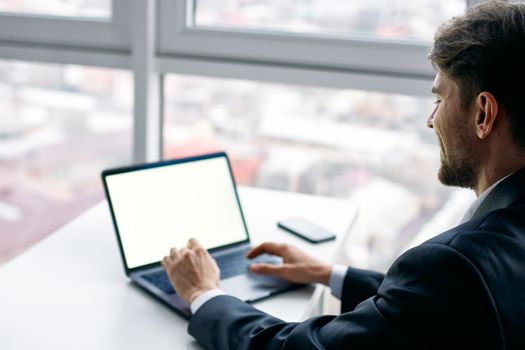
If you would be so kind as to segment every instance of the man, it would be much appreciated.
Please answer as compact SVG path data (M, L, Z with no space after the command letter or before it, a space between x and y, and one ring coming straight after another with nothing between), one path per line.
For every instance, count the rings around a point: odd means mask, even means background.
M300 323L287 323L262 312L230 296L223 295L219 289L219 271L214 261L198 242L191 240L187 248L171 250L162 262L177 292L191 304L194 314L189 324L189 333L206 348L225 349L377 349L381 348L392 349L525 349L525 105L524 101L525 67L525 5L493 1L470 10L442 26L436 35L430 58L437 72L432 90L436 97L436 106L426 124L436 132L441 148L441 166L437 177L445 185L473 188L478 197L466 213L462 224L410 250L397 259L385 275L362 270L329 266L288 245L265 243L247 253L250 258L264 252L283 256L284 262L281 266L252 265L253 272L283 277L295 282L317 282L330 285L334 294L340 296L342 303L342 315L316 317Z

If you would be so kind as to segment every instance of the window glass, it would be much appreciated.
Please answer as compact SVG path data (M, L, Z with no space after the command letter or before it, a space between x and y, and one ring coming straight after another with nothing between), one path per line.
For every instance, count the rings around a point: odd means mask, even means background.
M366 263L368 267L383 268L414 240L428 235L429 224L440 218L435 216L442 208L447 208L446 220L456 221L465 207L462 198L450 195L455 192L440 185L437 179L439 160L439 148L434 132L426 127L426 120L433 107L433 99L353 90L329 89L234 80L168 75L165 80L165 102L164 157L168 159L225 149L231 157L237 184L351 199L360 205L360 216L366 223L366 232L355 237L350 256L357 257L357 263ZM435 233L437 223L430 231Z
M0 61L0 262L5 261L44 237L104 197L99 173L104 168L131 162L132 119L131 114L132 85L130 72L81 66L37 64L12 61Z
M112 0L0 0L0 12L6 12L28 14L73 17L103 18L107 18L111 17L112 7Z
M272 30L304 33L364 35L385 38L417 38L427 40L431 40L437 27L448 18L461 13L466 9L466 0L460 0L278 0L196 0L194 19L197 26L225 27L258 30Z

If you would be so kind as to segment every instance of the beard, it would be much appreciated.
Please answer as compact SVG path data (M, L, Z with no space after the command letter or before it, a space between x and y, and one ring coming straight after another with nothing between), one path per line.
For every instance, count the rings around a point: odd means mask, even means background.
M461 156L457 156L453 157L449 156L445 157L442 151L441 156L441 166L438 173L438 179L443 185L450 186L455 186L465 188L474 189L477 182L477 173L475 165L474 158L469 156L473 152L466 152Z

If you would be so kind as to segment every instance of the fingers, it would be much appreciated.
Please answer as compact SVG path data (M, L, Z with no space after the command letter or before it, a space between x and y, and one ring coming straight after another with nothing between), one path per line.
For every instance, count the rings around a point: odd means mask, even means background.
M166 256L161 260L161 264L165 271L168 272L170 269L173 263L173 262L170 256Z
M181 252L176 248L174 247L170 249L170 253L169 256L172 260L176 260L179 257Z
M282 265L264 264L265 263L261 264L251 264L250 268L252 272L269 276L280 277L284 277L284 274L285 276L287 270L286 266Z
M176 262L184 258L192 258L187 255L193 255L193 251L197 253L207 252L196 239L192 238L188 242L186 246L180 249L175 248L177 247L172 247L169 252L169 255L164 257L161 262L161 265L167 270Z
M253 248L249 251L247 252L246 256L249 260L261 254L266 253L274 255L282 256L283 253L286 248L286 244L269 242L265 242Z
M192 238L188 241L187 246L189 249L198 250L205 250L202 246L199 241L194 238Z
M201 245L196 239L192 238L187 242L187 246L180 249L173 247L170 250L170 256L173 260L174 259L183 254L189 249L193 250L197 250L204 249Z
M172 247L169 252L169 255L166 256L162 259L161 264L164 268L166 270L167 270L179 259L180 259L182 252L183 254L183 249L187 249L185 248L184 248L180 250L176 249L178 248Z
M188 249L189 249L194 252L199 256L202 257L208 255L209 255L208 251L202 246L201 245L196 239L192 238L188 241L187 245Z

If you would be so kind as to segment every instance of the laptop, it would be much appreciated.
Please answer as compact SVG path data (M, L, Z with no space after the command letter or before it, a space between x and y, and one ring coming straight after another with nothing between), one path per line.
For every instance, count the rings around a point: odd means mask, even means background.
M183 248L190 238L196 238L210 253L217 262L221 271L221 288L228 294L248 302L253 302L301 286L278 278L257 275L249 271L249 264L258 261L281 263L277 257L263 255L252 261L245 260L245 252L251 248L249 235L226 152L221 152L192 157L105 170L101 174L126 275L139 287L186 318L191 316L189 305L180 298L173 289L160 263L171 247Z

